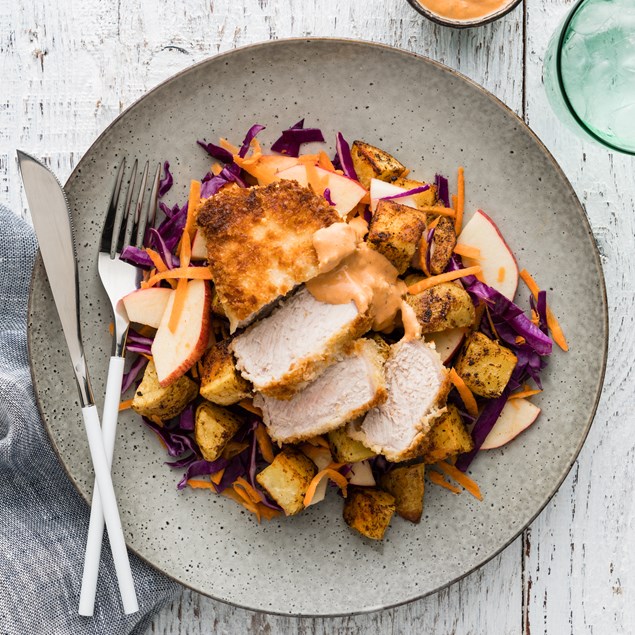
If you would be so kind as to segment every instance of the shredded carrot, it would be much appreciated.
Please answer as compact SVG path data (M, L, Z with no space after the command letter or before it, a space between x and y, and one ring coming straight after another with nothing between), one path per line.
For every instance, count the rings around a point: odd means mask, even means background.
M480 266L474 266L459 270L453 271L430 277L420 281L408 287L408 293L413 294L417 294L427 289L442 283L448 282L467 276L480 274L482 270Z
M193 179L191 182L188 200L188 208L186 221L184 231L184 233L188 233L192 240L195 229L195 223L201 201L201 182Z
M455 216L455 210L452 208L447 208L443 206L422 206L417 208L423 212L429 213L435 215L453 217Z
M239 401L237 405L250 412L259 416L263 414L261 409L254 406L252 400L248 399L244 399Z
M213 164L211 167L212 174L215 176L219 175L223 168L219 165L221 164Z
M514 399L525 398L533 396L542 392L541 390L536 389L534 390L525 390L512 394L507 398L511 399Z
M169 269L164 262L159 253L152 249L146 248L145 250L148 255L152 261L153 265L158 270L156 271L163 272Z
M130 399L120 402L119 407L119 411L123 411L128 409L132 406L133 399Z
M304 506L307 507L313 499L316 493L317 487L324 477L328 477L341 488L344 498L346 498L348 482L345 476L336 471L333 466L338 465L339 464L331 464L331 465L317 473L309 485L304 498Z
M460 234L463 224L464 202L465 198L464 185L464 168L459 166L458 171L458 187L457 185L458 192L456 208L455 227L455 232L457 236Z
M478 407L473 394L464 381L457 373L455 369L451 368L449 376L452 383L456 388L469 414L474 417L478 417Z
M190 266L191 258L192 240L190 236L187 232L184 232L181 239L180 244L180 249L179 254L181 267L186 267Z
M430 273L427 267L427 253L430 247L427 241L427 231L422 234L419 244L419 264L422 271L424 272L425 276L429 277Z
M427 231L429 231L437 227L440 221L440 217L438 217L431 221L429 225L427 225Z
M191 279L212 280L211 271L206 267L180 267L177 268L158 273L151 277L142 287L149 288L154 286L162 280L167 280L172 279L176 280L181 279Z
M432 471L428 471L428 476L429 480L435 484L445 488L452 492L456 494L460 494L461 490L457 487L446 481L440 473Z
M515 337L515 340L516 344L520 346L526 343L526 339L523 337L519 335Z
M221 494L231 499L238 503L253 513L257 515L259 523L262 517L269 520L281 514L281 512L270 508L262 504L254 505L244 491L239 491L234 488L227 488Z
M214 489L212 482L200 479L187 479L187 485L195 489Z
M220 138L219 145L226 150L232 153L233 154L238 154L239 150L240 149L236 146L230 143L227 139L223 138Z
M505 279L506 273L506 271L505 267L500 267L498 270L497 281L502 283Z
M108 329L111 336L115 335L114 334L114 323L112 322L110 322L108 326Z
M250 145L253 151L253 154L256 155L262 156L262 149L260 144L256 137L255 137L251 140Z
M213 484L217 486L219 485L221 481L225 471L225 468L223 468L211 476L210 475L210 479Z
M451 195L452 208L454 211L456 216L456 214L458 206L458 199L456 195Z
M259 185L267 185L276 181L279 179L274 169L265 164L261 164L257 158L244 159L235 154L234 157L234 162L249 174L258 180Z
M531 313L531 321L534 325L539 326L540 322L540 319L537 313L532 308Z
M320 151L318 157L318 165L324 169L333 172L336 170L332 162L328 156L324 151Z
M551 332L553 339L563 351L568 351L569 347L561 327L555 315L547 304L547 321L548 327ZM524 269L520 272L520 276L527 286L536 300L537 300L540 289L530 274Z
M482 502L483 498L480 489L476 482L474 481L464 473L454 466L444 461L439 461L436 466L462 486L473 496Z
M259 422L254 432L259 449L265 461L272 463L274 459L273 445L263 423Z
M234 483L234 486L238 485L241 486L250 498L255 504L262 502L262 497L260 493L243 477L238 477Z
M199 363L195 363L190 370L191 374L194 379L199 379Z
M488 306L484 304L486 314L487 316L490 327L494 336L497 340L500 339L495 326Z
M176 289L172 309L168 323L168 327L171 332L174 333L178 326L183 309L185 305L185 301L187 297L188 283L187 279L179 279Z
M255 514L259 523L261 520L261 516L257 506L251 500L247 493L239 486L233 485L232 489L228 491L232 491L239 497L235 500L240 503L247 509L251 512Z
M459 243L454 247L454 253L468 258L477 259L481 259L481 249L465 244Z
M153 359L152 355L149 355L145 353L139 353L149 361L153 361Z
M313 438L307 440L307 442L314 446L320 446L329 449L330 446L324 437L320 436L315 436L317 437L311 437Z

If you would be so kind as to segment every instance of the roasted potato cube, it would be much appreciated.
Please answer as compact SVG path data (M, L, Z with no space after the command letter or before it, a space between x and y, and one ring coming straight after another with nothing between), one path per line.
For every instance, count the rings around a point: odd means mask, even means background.
M412 197L415 203L419 207L429 207L437 204L436 187L430 183L429 189L423 192L413 195ZM394 185L410 190L425 185L425 182L413 180L403 177L399 177L393 181Z
M362 141L355 140L351 148L351 154L354 167L360 182L365 188L369 188L371 179L376 178L383 181L392 181L403 173L407 169L403 165L392 156L386 152Z
M395 498L396 513L402 517L414 523L419 523L423 512L424 479L425 466L422 462L418 464L394 468L385 474L381 479L381 487Z
M135 393L132 404L132 409L143 416L154 417L161 419L169 419L181 413L188 403L198 395L198 385L187 376L181 377L167 387L160 386L154 362L150 361L147 366L141 383Z
M508 349L479 332L473 332L466 341L455 365L456 371L473 393L488 398L500 397L509 380L517 362L517 357Z
M204 402L196 409L194 434L204 459L208 461L213 461L220 457L225 447L230 440L238 431L242 424L241 420L235 415L226 409L209 402Z
M268 493L275 502L281 506L287 516L296 514L304 508L304 498L310 483L317 472L316 466L307 456L290 446L286 446L275 458L273 462L255 477L259 484L266 489Z
M382 539L395 511L395 498L390 494L374 488L362 488L354 487L348 489L348 495L345 501L343 515L345 522L352 528L369 538L376 540Z
M232 353L229 349L229 340L223 340L213 345L203 359L200 392L201 396L211 402L222 405L231 405L251 395L249 384L236 369Z
M423 457L424 462L430 464L443 460L455 455L471 451L474 446L472 438L465 425L456 406L449 404L446 412L439 416L429 435L429 446Z
M437 275L443 273L448 264L452 256L457 240L453 222L447 217L441 217L436 227L432 240L430 260L430 274Z
M425 213L391 200L380 200L371 220L367 242L369 246L381 253L393 264L400 273L404 273L410 264L425 229L426 219Z
M460 284L450 282L436 285L418 294L406 296L406 300L413 309L422 328L422 333L431 333L438 332L453 328L459 328L473 325L475 318L475 308L469 295ZM407 276L406 284L411 285L419 280L422 276Z
M332 456L337 463L353 463L365 460L377 454L365 446L359 441L353 439L348 435L346 430L347 426L345 425L328 433L328 440Z

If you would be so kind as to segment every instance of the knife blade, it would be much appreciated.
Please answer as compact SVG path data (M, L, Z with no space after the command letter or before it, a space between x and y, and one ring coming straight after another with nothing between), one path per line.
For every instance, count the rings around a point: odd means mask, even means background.
M138 610L135 590L109 467L103 443L98 413L95 405L81 336L78 271L72 223L67 200L63 188L53 173L38 160L24 152L17 150L18 162L40 250L57 310L59 315L74 371L80 399L81 408L97 485L101 496L109 539L125 613L132 613Z

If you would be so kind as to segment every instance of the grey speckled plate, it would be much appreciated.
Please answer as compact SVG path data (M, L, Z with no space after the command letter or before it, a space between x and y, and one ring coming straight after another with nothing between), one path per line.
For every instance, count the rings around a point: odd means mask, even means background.
M170 161L176 180L169 202L186 200L189 179L204 174L210 161L195 144L196 138L225 136L237 142L254 121L269 126L260 138L266 146L287 126L304 117L332 140L339 129L349 139L360 138L388 149L424 180L439 172L454 175L458 164L466 166L468 212L481 207L497 221L519 260L545 288L554 290L553 303L572 348L569 354L556 352L545 375L545 392L534 400L544 411L538 422L506 448L481 454L472 471L486 498L481 504L467 494L457 497L438 487L427 488L423 521L417 526L396 518L382 543L373 543L348 530L341 517L341 500L334 496L297 517L259 524L232 501L195 491L176 492L177 475L162 463L167 459L158 441L128 412L121 417L113 470L128 546L142 557L178 581L212 597L247 608L292 615L348 614L385 608L432 593L483 564L516 537L542 509L566 476L587 434L601 389L606 356L607 320L604 284L594 240L582 209L563 173L531 131L496 99L466 79L427 59L379 45L341 40L288 40L247 47L202 62L160 85L120 116L90 148L66 184L77 233L84 337L98 401L103 392L110 346L109 305L98 281L96 263L98 239L117 164L123 156ZM31 291L29 339L33 377L43 419L63 465L83 496L89 499L92 483L89 456L81 425L72 370L42 264L36 263Z

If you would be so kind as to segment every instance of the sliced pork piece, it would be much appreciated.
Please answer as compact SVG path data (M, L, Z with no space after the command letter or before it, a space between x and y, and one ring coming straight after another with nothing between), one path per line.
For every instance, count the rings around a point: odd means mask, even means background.
M284 301L267 317L254 324L232 341L232 348L237 360L237 367L245 379L251 381L256 391L280 399L289 399L297 392L320 375L346 348L350 343L368 330L373 320L366 314L360 314L353 302L338 305L324 303L315 299L304 287L290 298Z
M221 305L230 322L231 331L248 324L265 311L269 305L318 273L318 258L312 242L314 232L340 220L339 214L321 197L294 182L282 181L265 187L239 188L225 188L204 202L197 216L197 224L206 239L209 265Z
M386 356L374 340L360 339L355 342L351 351L340 360L327 368L318 378L293 396L292 400L281 400L257 394L253 404L262 409L264 421L273 440L280 442L297 442L328 432L365 413L371 408L384 402L387 396L383 368Z
M400 341L391 347L391 354L385 366L388 397L385 403L369 411L361 424L350 424L349 434L376 452L383 454L389 461L401 461L416 457L426 448L428 434L436 417L443 412L450 387L448 372L435 350L421 340Z

